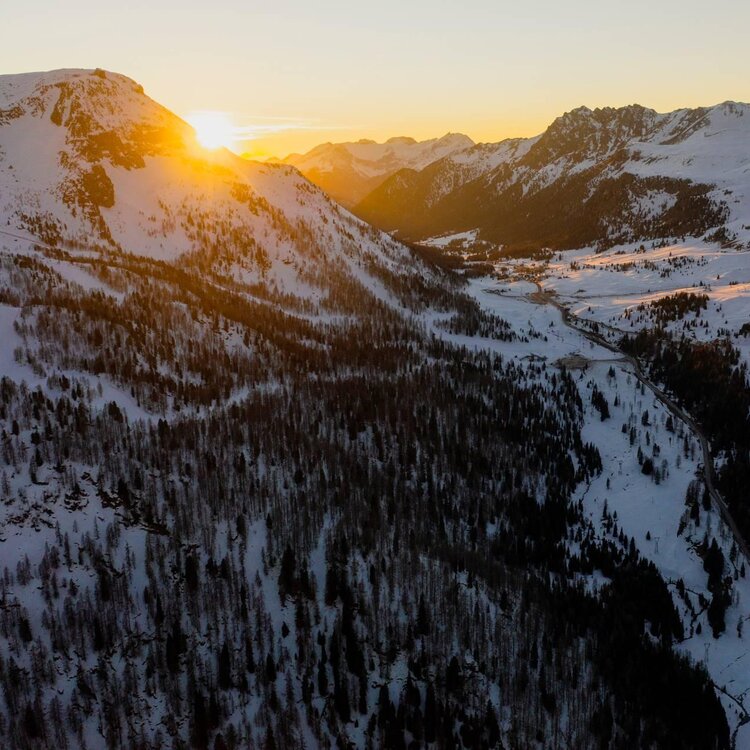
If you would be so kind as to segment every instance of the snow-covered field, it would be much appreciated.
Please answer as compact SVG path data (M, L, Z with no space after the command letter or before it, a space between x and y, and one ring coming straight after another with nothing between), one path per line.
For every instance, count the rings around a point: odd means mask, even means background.
M614 248L601 254L587 249L556 255L544 271L544 287L555 291L572 312L586 319L606 324L629 334L653 326L653 319L642 308L665 297L683 293L706 295L708 300L707 308L698 315L692 314L666 324L669 330L700 340L709 340L729 336L733 345L741 351L746 362L750 362L750 337L741 334L742 326L750 321L750 251L723 249L697 240L686 243L655 248L633 246Z

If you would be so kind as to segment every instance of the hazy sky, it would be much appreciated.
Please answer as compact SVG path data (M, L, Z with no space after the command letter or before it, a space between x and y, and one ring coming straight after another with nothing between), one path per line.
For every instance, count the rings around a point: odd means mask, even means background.
M459 130L481 141L538 133L558 114L582 104L593 107L637 102L664 111L684 106L706 105L729 99L750 101L750 3L739 0L632 0L623 3L604 0L462 0L381 0L376 4L345 0L179 0L27 0L12 3L0 0L0 73L69 67L100 67L124 73L143 84L148 94L184 117L197 110L226 111L243 136L258 136L237 148L260 155L305 150L323 141L410 135L421 139Z

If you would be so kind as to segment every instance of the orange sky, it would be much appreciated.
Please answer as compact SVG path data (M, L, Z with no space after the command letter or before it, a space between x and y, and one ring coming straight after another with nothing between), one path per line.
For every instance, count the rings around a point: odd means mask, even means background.
M65 67L101 67L135 77L150 95L184 117L200 109L224 112L247 141L235 143L236 150L266 156L306 150L320 142L408 135L421 139L461 131L480 141L538 133L556 116L579 105L616 106L637 102L663 111L685 106L710 105L726 99L750 100L750 54L745 33L750 26L750 4L732 0L634 0L618 3L589 0L514 0L408 0L381 0L376 5L340 0L277 0L273 3L256 0L133 0L118 4L89 0L28 0L4 11L0 72L17 72Z

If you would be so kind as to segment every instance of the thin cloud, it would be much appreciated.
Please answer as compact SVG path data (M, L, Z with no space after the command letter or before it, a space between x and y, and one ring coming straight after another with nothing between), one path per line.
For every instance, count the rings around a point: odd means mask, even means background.
M232 139L236 142L250 141L280 133L287 132L351 130L350 126L343 124L332 124L319 120L301 117L256 115L215 110L197 110L190 113L187 119L193 119L197 116L216 115L226 117L232 124L231 129Z
M255 140L266 136L284 132L344 130L350 129L348 125L330 124L321 121L311 120L306 120L302 118L278 118L266 117L264 118L253 118L241 125L234 126L232 130L234 139L240 141Z

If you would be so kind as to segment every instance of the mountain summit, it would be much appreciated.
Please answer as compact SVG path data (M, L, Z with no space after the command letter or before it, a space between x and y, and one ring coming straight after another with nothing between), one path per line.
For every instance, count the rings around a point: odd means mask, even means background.
M141 86L124 76L96 69L0 76L0 220L5 231L60 251L81 250L106 254L121 253L227 272L244 284L257 283L315 304L327 298L334 278L346 277L388 299L388 274L411 266L420 277L426 272L405 248L351 216L288 165L252 163L224 149L208 150L199 146L192 127L144 94Z

